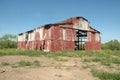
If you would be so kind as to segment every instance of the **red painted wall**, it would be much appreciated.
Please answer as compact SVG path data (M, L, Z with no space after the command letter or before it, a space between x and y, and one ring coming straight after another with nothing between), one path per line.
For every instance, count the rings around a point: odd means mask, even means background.
M84 44L85 48L85 50L100 50L101 49L100 44L100 42L85 42L85 46Z
M18 44L18 48L26 48L26 42L24 41L19 41Z
M76 32L73 28L72 30L73 26L73 24L72 25L70 24L65 24L65 25L52 25L44 26L43 33L43 35L44 39L42 40L40 40L40 33L38 32L36 32L34 38L36 39L33 41L27 41L29 42L22 41L18 42L18 48L36 49L43 50L47 50L51 52L57 51L68 50L74 50L75 46L75 43L74 42L76 38ZM100 50L101 46L100 48L100 41L98 42L94 39L96 39L95 36L95 30L91 29L90 28L91 32L88 32L89 38L88 36L88 41L84 43L85 50ZM77 18L73 18L69 19L65 21L64 21L60 23L75 23L77 20ZM65 41L63 38L63 29L66 31L65 34ZM63 26L64 26L64 28L62 27Z

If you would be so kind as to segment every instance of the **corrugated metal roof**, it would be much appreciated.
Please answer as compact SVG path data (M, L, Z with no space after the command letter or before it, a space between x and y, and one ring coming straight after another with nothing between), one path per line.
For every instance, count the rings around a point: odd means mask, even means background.
M51 24L46 24L42 26L36 28L25 32L24 33L32 32L33 30L47 26L51 26L64 25L68 24L71 25L73 24L72 19L80 19L81 18L87 21L87 22L89 21L85 18L80 16L78 17L73 17L63 21L57 23ZM88 26L92 29L96 31L95 32L101 33L99 31L95 29L90 26ZM18 34L20 35L24 34L22 33ZM90 31L88 30L82 30L85 31Z

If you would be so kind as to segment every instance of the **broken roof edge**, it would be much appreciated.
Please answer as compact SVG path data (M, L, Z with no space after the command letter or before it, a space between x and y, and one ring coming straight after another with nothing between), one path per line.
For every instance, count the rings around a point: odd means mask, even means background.
M97 30L90 26L89 27L99 33L101 32Z
M87 21L87 22L89 21L85 18L81 16L75 18L77 18L77 19L81 18ZM73 16L73 18L74 18L74 17Z
M60 27L64 28L77 30L85 32L89 32L100 33L100 32L95 29L90 27L92 29L96 31L88 30L81 29L73 28L72 28L60 26Z
M35 28L33 29L32 29L22 33L17 34L19 35L23 35L21 34L33 32L36 28Z
M73 19L80 19L81 18L88 22L89 22L87 19L81 16L76 16L78 17L72 17L62 21L57 22L57 24L62 23L67 23L65 22L73 23Z
M75 19L73 18L80 19L81 18L88 22L89 21L85 18L81 16L76 16L78 17L72 17L62 21L56 23L50 24L46 24L33 29L22 33L17 34L20 35L22 35L24 33L28 33L34 31L36 29L42 28L48 26L50 26L63 25L67 24L72 25L73 24L72 21L70 22L64 22L66 21L72 19L70 20ZM89 27L99 33L101 32L95 29L90 26Z

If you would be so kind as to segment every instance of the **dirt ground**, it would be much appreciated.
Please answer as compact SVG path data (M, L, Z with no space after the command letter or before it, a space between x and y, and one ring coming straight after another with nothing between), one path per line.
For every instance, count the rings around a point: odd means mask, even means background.
M0 57L0 76L0 80L100 80L97 78L92 76L91 69L87 68L88 69L83 68L84 65L80 58L75 58L63 57L59 57L59 59L52 58L48 57L40 56L42 57L36 57L20 56L2 56L4 57ZM20 61L24 61L22 60L32 62L36 60L40 62L40 66L38 67L30 65L32 66L19 67L21 66L13 67L12 68L12 64L15 64ZM4 61L5 62L9 63L9 65L4 65L6 66L1 65Z

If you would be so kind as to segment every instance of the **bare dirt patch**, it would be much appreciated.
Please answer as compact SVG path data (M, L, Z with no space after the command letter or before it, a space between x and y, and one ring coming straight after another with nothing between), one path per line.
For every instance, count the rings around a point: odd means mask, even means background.
M100 80L97 78L93 77L91 72L90 69L84 69L82 68L83 64L80 58L79 58L59 57L61 59L55 60L57 59L42 56L40 57L36 57L20 56L2 56L4 57L0 57L0 76L0 80ZM39 67L31 66L19 67L19 66L14 68L13 66L12 68L12 64L15 64L20 61L24 61L22 60L32 62L36 60L40 62L40 66ZM8 65L1 65L4 62L9 63Z

